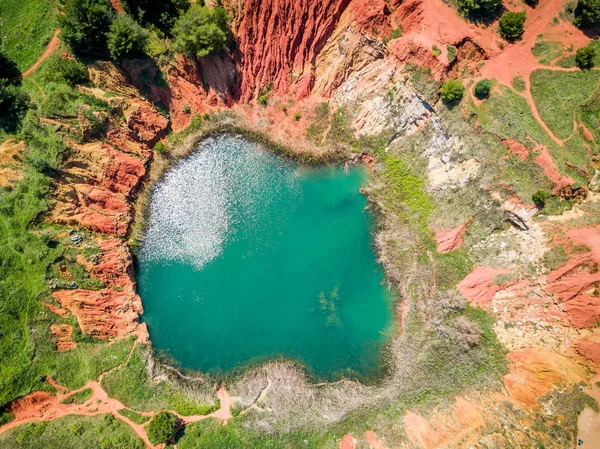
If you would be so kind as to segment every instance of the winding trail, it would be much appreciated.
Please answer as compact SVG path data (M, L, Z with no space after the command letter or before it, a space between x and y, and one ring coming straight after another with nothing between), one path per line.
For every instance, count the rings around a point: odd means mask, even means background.
M24 78L28 76L35 71L42 62L51 54L59 48L60 42L59 37L60 29L56 29L47 47L44 52L36 62L28 69L22 73L21 77Z
M134 344L127 359L121 364L101 374L97 380L89 382L79 389L71 390L59 384L48 376L47 381L56 391L56 395L40 391L32 393L16 400L10 405L10 412L14 414L15 419L0 428L0 435L23 424L34 422L49 421L72 415L79 416L95 416L109 413L129 426L145 443L148 448L160 447L151 444L146 433L144 425L137 424L119 413L119 410L126 409L150 418L160 412L142 412L129 408L116 399L110 397L102 387L101 382L104 376L121 367L127 363L136 345ZM220 419L225 423L232 418L231 409L234 402L222 385L216 394L220 402L220 408L211 414L184 416L172 410L166 410L177 416L183 425L211 418ZM84 404L65 404L60 402L68 397L89 388L92 392L92 396Z

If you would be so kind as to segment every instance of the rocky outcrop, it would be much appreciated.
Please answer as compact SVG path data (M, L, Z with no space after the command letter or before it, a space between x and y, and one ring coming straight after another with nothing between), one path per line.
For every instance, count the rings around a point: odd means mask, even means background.
M275 92L282 94L292 94L298 99L307 97L313 88L316 59L334 30L341 15L351 0L325 0L317 2L306 0L276 0L269 2L257 0L245 1L237 27L234 31L238 41L238 51L235 59L238 65L238 88L239 98L245 102L257 97L271 84Z
M435 238L437 246L437 251L440 253L445 253L459 248L462 246L464 234L468 226L468 223L465 223L455 228L446 230L440 229L434 230Z

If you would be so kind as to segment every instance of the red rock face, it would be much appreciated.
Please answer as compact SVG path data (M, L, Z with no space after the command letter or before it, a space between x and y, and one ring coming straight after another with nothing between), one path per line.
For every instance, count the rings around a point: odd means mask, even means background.
M245 2L241 20L235 32L238 42L238 82L240 99L245 102L257 97L269 83L273 83L274 90L279 94L294 93L298 99L308 96L312 88L316 58L334 29L340 16L351 0L324 0L316 2L309 0L275 0L268 2L257 0L250 0Z

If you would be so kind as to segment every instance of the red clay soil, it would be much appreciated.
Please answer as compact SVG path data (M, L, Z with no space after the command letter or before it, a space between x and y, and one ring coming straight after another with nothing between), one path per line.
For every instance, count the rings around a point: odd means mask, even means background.
M463 237L466 230L468 226L468 223L465 223L455 228L448 230L436 229L434 230L437 249L438 253L445 253L457 249L461 247L463 243Z
M386 447L385 446L377 436L374 431L368 429L365 433L365 437L370 447L370 449L386 449Z
M117 13L121 14L125 14L125 11L122 5L121 0L110 0L110 3Z
M307 97L312 89L316 57L335 28L340 16L351 0L325 0L316 2L311 0L275 0L268 2L257 0L247 0L244 5L239 24L234 31L238 39L239 50L235 58L238 63L239 91L240 99L245 102L258 97L271 82L275 93L292 95L299 99Z
M503 288L494 282L496 276L507 273L506 270L482 266L478 266L461 281L458 285L459 290L469 301L479 305L489 302L495 294Z
M509 139L505 139L503 142L506 146L509 153L513 154L522 160L526 160L529 155L529 151L524 144L516 140Z
M561 175L551 155L545 146L538 145L534 149L534 151L538 151L538 155L534 159L537 164L544 170L544 173L555 185L553 193L560 191L564 187L573 185L575 181L573 178Z
M40 57L30 68L23 72L21 76L24 78L28 76L35 71L40 64L51 54L59 48L60 42L59 37L60 29L56 29L47 47L44 52Z
M134 422L117 412L123 409L128 409L119 401L109 397L100 384L105 373L96 381L89 382L84 387L71 391L57 384L52 379L48 378L48 382L57 389L56 395L46 392L35 392L16 400L10 405L9 410L14 416L14 420L0 428L0 434L25 423L54 420L68 415L87 416L94 416L109 413L129 425L135 432L146 443L147 447L154 448L148 439L144 426ZM169 411L176 415L184 425L209 418L221 419L225 423L232 418L230 409L232 401L226 390L221 386L217 395L220 402L220 408L211 414L205 415L182 416L173 411ZM88 389L92 390L92 397L83 404L66 404L60 402L72 394ZM136 412L144 416L153 417L157 412Z
M351 434L348 433L343 437L339 444L339 449L355 449L356 446L355 441Z

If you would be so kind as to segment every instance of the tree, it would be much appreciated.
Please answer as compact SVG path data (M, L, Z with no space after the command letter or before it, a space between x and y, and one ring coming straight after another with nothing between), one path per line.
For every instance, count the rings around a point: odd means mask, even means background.
M147 32L128 15L119 15L113 22L107 35L107 45L109 53L112 59L118 60L124 57L141 53L147 40L148 36Z
M500 35L507 40L514 40L520 37L524 32L524 24L526 17L525 12L507 12L500 17L499 23Z
M445 103L450 104L457 102L461 100L464 94L464 88L462 84L459 80L451 80L443 84L442 88L441 93L442 98Z
M574 24L579 27L589 27L600 23L600 0L579 0L576 8L575 9L575 15Z
M591 69L594 65L594 59L597 54L597 50L591 45L586 46L588 47L583 47L578 49L575 56L575 60L577 65L580 69Z
M538 206L542 208L544 207L546 199L547 199L547 192L546 192L542 190L537 190L532 196L532 201Z
M114 16L114 11L109 0L66 0L64 11L64 15L59 16L59 22L61 29L61 38L70 45L73 51L81 55L93 55L102 56L106 54L107 31L108 32Z
M458 0L458 5L460 9L469 15L480 16L487 16L494 15L499 9L501 5L501 0Z
M474 91L475 96L480 99L483 99L488 97L491 90L491 83L489 79L484 78L478 81L475 86Z
M20 87L10 82L9 80L0 78L0 129L10 133L15 132L19 127L21 122L27 111L29 103L29 98L26 93L21 90Z
M155 26L165 33L170 34L172 28L179 17L189 9L191 3L187 0L163 0L159 1L151 0L123 0L123 5L125 10L143 24L151 24ZM204 2L200 0L201 5L203 6Z
M172 438L176 431L178 420L176 416L169 412L163 411L154 416L148 425L146 431L150 442L154 445L166 443Z
M217 52L224 46L227 40L227 17L224 9L220 7L214 8L209 8L195 4L177 21L173 29L174 40L173 47L176 51L187 54L191 56L204 57Z

